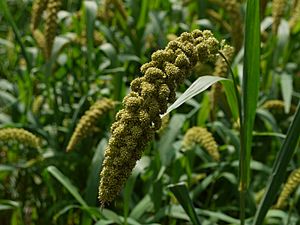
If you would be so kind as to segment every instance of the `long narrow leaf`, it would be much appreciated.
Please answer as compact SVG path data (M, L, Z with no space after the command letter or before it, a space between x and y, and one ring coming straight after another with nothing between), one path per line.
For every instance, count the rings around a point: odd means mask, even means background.
M192 224L197 225L201 225L199 218L198 218L193 205L187 189L186 185L182 183L177 183L179 184L169 185L169 187L170 189L175 196L178 201L184 209L188 216L190 217Z
M254 219L253 225L261 225L265 217L267 212L271 206L275 198L282 183L283 183L287 167L292 157L299 139L300 129L300 104L299 102L295 116L289 128L285 139L274 163L274 164L270 179L268 183L266 191L264 196L259 206Z
M247 3L247 9L245 37L244 67L243 76L243 87L242 110L242 140L242 144L241 161L246 162L241 167L241 173L242 179L241 188L244 189L248 186L249 178L249 170L251 149L252 139L252 133L254 121L256 110L259 87L260 67L260 33L259 10L259 1L255 0L248 0Z
M48 172L60 182L70 193L82 206L87 207L88 207L87 203L85 202L79 193L77 189L65 175L60 172L57 168L53 166L48 166L46 170Z
M201 76L174 102L167 110L166 114L170 113L173 110L177 108L184 103L198 94L202 92L208 88L215 83L222 80L226 80L225 78L213 76Z
M98 187L99 183L99 173L100 169L104 156L104 151L107 144L107 143L106 139L102 139L97 148L94 154L90 167L90 172L87 180L86 193L84 197L87 203L91 206L95 206L96 204Z
M243 72L242 105L241 120L241 141L240 164L240 212L241 224L244 224L245 211L246 191L247 190L250 178L250 160L251 156L252 134L256 110L259 87L260 69L260 23L259 14L260 0L248 0L247 3L246 15L245 30L244 63Z
M88 49L87 53L88 65L88 69L91 74L92 62L93 42L93 36L94 28L94 24L97 12L97 6L96 2L90 1L85 1L83 2L85 17L86 29L87 41L87 45Z

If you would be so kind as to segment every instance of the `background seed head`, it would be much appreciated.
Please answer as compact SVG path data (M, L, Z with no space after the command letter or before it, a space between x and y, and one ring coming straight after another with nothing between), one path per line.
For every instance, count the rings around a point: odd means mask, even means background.
M89 110L88 109L82 117L81 117L69 142L66 150L67 152L73 150L76 146L77 144L81 142L81 140L93 133L93 130L96 126L97 121L101 118L104 114L113 109L115 104L113 100L105 98L100 100L99 100L92 105Z
M209 154L214 160L219 161L220 159L220 155L218 150L218 146L212 135L206 128L198 127L191 127L186 133L183 139L182 145L184 150L189 150L195 147L196 143L202 146Z
M38 149L40 146L40 139L36 136L30 132L21 128L2 128L4 129L0 129L0 142L2 142L15 141L30 147Z
M290 195L296 188L300 183L300 168L299 168L295 170L289 175L287 182L286 182L282 191L274 207L280 209L284 208L284 207L287 203L288 198Z
M48 2L46 12L45 29L44 34L45 32L46 53L46 57L49 59L51 55L53 45L56 34L57 25L58 25L57 17L57 13L59 12L61 5L61 0L48 0Z
M37 29L41 19L43 13L47 6L48 0L35 0L33 3L31 15L31 24L30 26L32 31L36 30Z

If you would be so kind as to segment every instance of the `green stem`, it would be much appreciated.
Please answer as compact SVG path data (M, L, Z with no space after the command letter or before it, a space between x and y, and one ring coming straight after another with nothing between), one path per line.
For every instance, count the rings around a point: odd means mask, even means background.
M241 119L242 113L241 108L242 110L241 101L241 100L238 89L238 84L236 78L232 69L229 62L225 56L220 50L219 53L225 61L230 71L232 78L234 86L234 89L236 97L238 103L239 115L240 121Z

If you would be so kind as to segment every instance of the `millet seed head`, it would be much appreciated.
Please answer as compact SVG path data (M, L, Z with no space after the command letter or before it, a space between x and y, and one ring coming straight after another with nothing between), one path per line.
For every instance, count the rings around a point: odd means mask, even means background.
M0 129L0 142L16 141L27 146L38 149L40 146L40 139L36 136L30 132L21 128L2 128L4 129Z
M274 208L281 209L283 209L285 206L289 196L290 196L295 189L299 186L300 182L300 168L294 170L289 176L287 181L284 186L282 192L281 192L275 205Z
M198 127L191 127L186 133L183 139L182 145L184 150L189 150L195 147L196 143L202 146L216 162L220 160L220 155L218 150L218 146L212 135L206 128Z
M177 38L169 43L164 50L159 50L152 54L151 62L145 64L141 67L141 71L144 76L133 80L131 84L131 91L123 102L123 108L116 116L116 120L112 127L112 134L108 145L105 151L105 157L100 175L99 198L102 206L114 200L121 190L123 185L129 176L137 161L141 158L143 151L150 140L152 140L155 133L161 126L161 120L160 115L166 112L167 106L175 100L175 92L177 85L181 84L191 71L198 61L205 63L205 62L215 60L219 49L219 42L215 39L210 31L204 31L196 30L190 33L185 32Z
M47 6L48 0L35 0L33 3L32 7L31 18L31 22L30 26L32 31L36 30L37 29L41 19L43 13Z
M46 10L45 31L44 30L45 35L46 50L46 58L49 59L51 55L54 41L56 35L56 31L58 23L57 18L58 20L57 15L60 9L62 3L61 0L48 0L48 2Z
M99 100L92 105L85 113L80 119L77 125L76 126L74 133L73 133L69 142L67 146L66 151L68 152L74 149L78 143L79 143L86 137L93 133L93 130L96 125L97 121L105 114L113 109L115 104L113 100L105 98Z

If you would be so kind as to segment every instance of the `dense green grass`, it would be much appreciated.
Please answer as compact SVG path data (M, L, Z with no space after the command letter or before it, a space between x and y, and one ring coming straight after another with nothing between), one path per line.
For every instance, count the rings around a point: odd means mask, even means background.
M121 1L123 9L112 3L107 8L103 8L104 1L64 1L58 16L58 27L51 57L47 59L38 45L30 28L32 1L12 0L0 0L0 129L9 127L24 128L42 139L40 149L33 149L21 143L0 141L0 224L80 224L84 225L125 224L200 224L204 225L225 224L300 224L300 187L291 195L284 209L272 208L290 172L300 166L299 153L300 113L299 105L300 89L300 18L294 27L288 26L293 14L293 1L286 2L277 34L272 33L272 13L275 7L271 0L225 1L206 0L192 1L133 0ZM188 80L178 87L177 100L169 109L170 119L165 129L157 133L138 162L122 191L114 202L102 209L98 200L99 173L110 134L110 127L124 97L129 91L130 82L141 75L140 70L141 65L151 60L151 54L158 49L163 49L174 36L193 29L210 30L218 40L225 39L227 44L236 45L238 38L244 38L243 47L236 50L233 59L226 60L231 67L225 79L214 76L215 63L197 65ZM95 130L87 137L83 139L74 151L66 153L66 147L79 119L94 102L104 97L116 100L116 109L100 118ZM187 151L182 146L182 140L188 129L195 126L205 127L214 136L222 159L216 163L202 146L198 145ZM265 101L279 99L284 103L282 109L272 109L264 107ZM210 86L219 81L224 88L216 100L212 98L214 89ZM236 11L228 11L229 2L240 3ZM46 13L39 24L39 29L44 30ZM237 22L244 27L236 37Z

